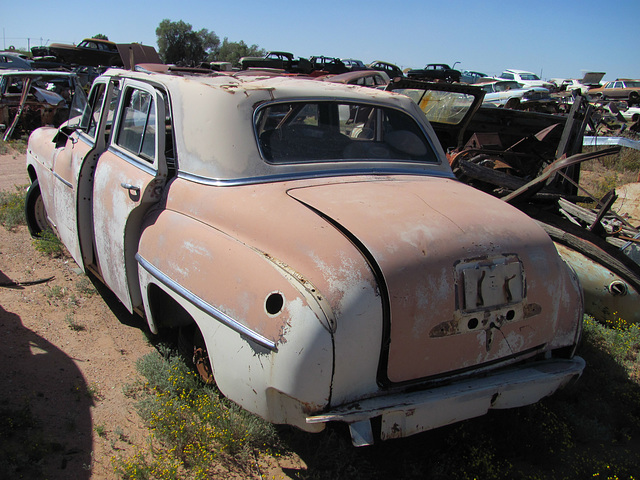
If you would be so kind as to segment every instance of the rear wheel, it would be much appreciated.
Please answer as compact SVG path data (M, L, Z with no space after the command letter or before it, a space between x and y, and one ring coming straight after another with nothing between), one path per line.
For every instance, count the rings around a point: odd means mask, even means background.
M25 213L28 230L32 237L36 237L49 227L46 210L44 205L38 180L36 178L27 191L25 203Z
M640 104L640 95L638 92L634 91L629 93L628 101L628 105L631 106L635 105Z
M194 368L201 378L207 384L211 384L215 383L212 367L203 337L197 325L193 324L179 328L178 347L181 354L190 365Z

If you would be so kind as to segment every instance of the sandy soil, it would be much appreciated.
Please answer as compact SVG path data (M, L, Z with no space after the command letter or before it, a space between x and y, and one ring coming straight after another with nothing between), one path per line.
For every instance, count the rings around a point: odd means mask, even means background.
M20 478L73 479L116 479L111 459L115 456L129 457L140 450L148 451L148 431L135 409L135 400L123 394L123 388L140 378L135 369L136 360L153 350L145 322L138 316L129 314L116 297L101 284L93 285L70 256L56 260L36 250L25 226L9 231L0 225L0 366L0 408L18 409L27 404L41 429L37 429L33 439L54 446L54 451L31 471L20 472ZM28 183L24 156L20 154L0 154L0 191L12 191L17 187L25 190ZM269 478L290 478L283 473L283 468L303 468L303 462L295 458L262 458L259 470ZM221 478L243 478L244 474L229 472L220 464ZM50 279L33 285L14 285Z
M57 451L45 458L42 470L49 479L115 478L110 459L114 454L134 454L135 445L144 446L147 431L134 409L133 400L124 396L122 387L136 378L135 361L153 349L146 338L144 325L139 317L129 315L114 298L104 301L71 258L52 259L35 250L25 226L11 232L0 226L0 330L0 406L16 408L27 404L42 427L41 436L43 440L55 443ZM19 155L0 155L0 190L13 189L13 185L27 184L23 157ZM10 286L11 282L30 282L53 277L50 281L30 286Z

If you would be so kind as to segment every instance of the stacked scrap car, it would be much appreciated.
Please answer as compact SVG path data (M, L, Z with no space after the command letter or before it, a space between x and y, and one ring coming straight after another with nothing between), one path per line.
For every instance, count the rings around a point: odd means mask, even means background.
M123 64L116 43L106 40L94 38L83 39L78 45L72 45L57 43L53 43L48 46L31 47L32 53L34 57L52 57L63 63L73 65L94 66L122 66Z
M422 69L412 69L407 72L406 76L411 79L427 81L443 81L451 83L454 82L460 82L461 76L461 72L452 68L446 64L428 64Z

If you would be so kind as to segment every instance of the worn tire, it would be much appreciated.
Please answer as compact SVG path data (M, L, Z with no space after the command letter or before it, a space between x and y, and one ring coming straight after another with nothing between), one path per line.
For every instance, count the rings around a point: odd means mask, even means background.
M637 91L633 91L629 93L628 100L628 106L631 106L640 104L640 95Z
M36 237L49 227L46 210L44 205L38 180L36 178L27 191L25 202L25 214L28 230L32 237Z

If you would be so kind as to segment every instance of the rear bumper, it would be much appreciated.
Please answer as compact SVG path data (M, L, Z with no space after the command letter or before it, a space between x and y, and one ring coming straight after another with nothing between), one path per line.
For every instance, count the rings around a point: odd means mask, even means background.
M532 404L553 393L571 380L580 376L585 366L584 360L580 356L572 359L557 359L541 361L503 370L488 376L461 381L441 387L410 393L401 393L365 399L321 414L307 417L307 423L321 423L333 421L349 423L353 444L357 446L361 446L373 444L374 439L370 420L381 416L381 428L380 435L382 440L405 437L428 430L485 414L491 409L513 408Z

